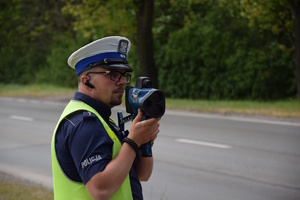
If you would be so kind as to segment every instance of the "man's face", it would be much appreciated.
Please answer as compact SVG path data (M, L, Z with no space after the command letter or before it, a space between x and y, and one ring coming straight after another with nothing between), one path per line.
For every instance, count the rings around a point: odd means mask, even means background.
M124 93L124 88L126 84L126 81L122 75L121 79L118 82L111 80L110 75L111 74L104 73L100 74L90 74L90 83L92 83L95 87L93 90L92 95L91 95L94 99L102 101L104 103L111 108L122 103L122 97ZM109 70L101 67L96 67L92 69L89 71L94 72L104 72ZM125 73L124 69L117 72L124 73Z

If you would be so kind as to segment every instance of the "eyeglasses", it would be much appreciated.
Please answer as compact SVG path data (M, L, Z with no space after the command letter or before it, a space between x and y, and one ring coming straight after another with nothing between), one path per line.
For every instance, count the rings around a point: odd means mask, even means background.
M131 79L131 74L127 73L123 73L116 71L105 71L103 72L89 72L86 74L87 76L91 74L109 74L110 76L110 78L112 81L119 82L123 76L126 81L126 83L130 83Z

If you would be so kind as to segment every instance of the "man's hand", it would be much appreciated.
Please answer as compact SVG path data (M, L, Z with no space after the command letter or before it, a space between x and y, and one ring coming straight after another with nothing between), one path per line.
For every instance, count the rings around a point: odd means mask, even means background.
M152 142L156 139L157 135L159 132L159 123L161 118L152 118L145 120L141 121L143 117L143 114L141 110L139 108L138 113L138 114L133 121L130 127L129 132L128 138L132 139L139 147L143 144L148 143L146 142L152 141Z

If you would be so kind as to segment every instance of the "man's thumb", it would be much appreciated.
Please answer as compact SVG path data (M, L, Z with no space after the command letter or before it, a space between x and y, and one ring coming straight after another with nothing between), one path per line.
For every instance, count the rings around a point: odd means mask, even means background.
M141 110L139 109L138 108L138 113L134 120L133 119L133 123L136 123L141 121L143 116L143 114Z

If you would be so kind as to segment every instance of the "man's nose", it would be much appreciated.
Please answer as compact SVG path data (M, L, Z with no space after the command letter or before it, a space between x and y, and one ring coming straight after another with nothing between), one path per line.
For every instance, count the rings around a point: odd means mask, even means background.
M120 85L125 85L127 82L124 76L121 76L120 80L117 82L119 86Z

